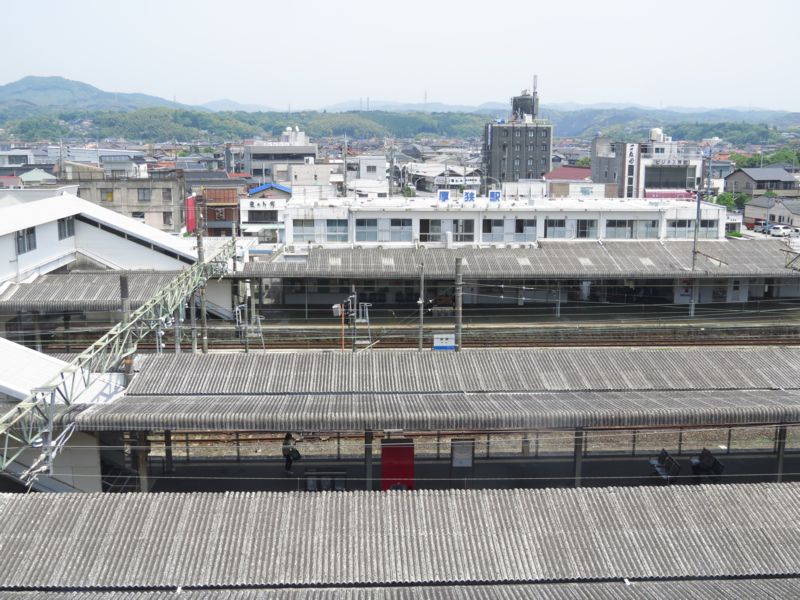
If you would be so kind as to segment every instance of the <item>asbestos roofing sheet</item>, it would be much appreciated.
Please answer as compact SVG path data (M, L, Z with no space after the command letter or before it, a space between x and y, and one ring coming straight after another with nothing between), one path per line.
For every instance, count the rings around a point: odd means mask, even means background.
M280 254L268 262L247 263L239 277L279 277L410 278L418 276L422 263L427 278L454 279L456 257L464 259L464 276L469 279L482 278L507 279L564 278L672 278L692 276L693 242L684 240L617 240L605 241L541 240L536 248L490 247L422 248L311 248L306 259L288 262L281 259ZM786 268L788 246L780 240L713 240L699 242L694 274L698 276L785 277L799 277L798 271Z
M109 588L309 586L317 587L474 584L608 580L786 576L797 577L800 567L800 483L652 487L394 492L125 494L0 494L0 511L4 516L0 553L4 557L0 590Z
M761 579L601 582L431 586L281 589L205 589L201 590L181 589L180 600L663 600L681 598L702 598L706 600L740 600L744 598L795 598L800 596L800 580L792 578ZM49 591L27 592L0 592L0 600L176 600L176 591L105 591L55 592Z
M4 293L0 294L0 310L47 311L91 310L110 311L121 309L120 290L120 276L125 272L98 272L96 273L74 273L42 275L29 283L12 284ZM129 293L132 308L137 308L169 283L177 276L178 272L155 272L151 273L129 273Z
M234 430L351 432L369 430L401 429L406 431L552 429L568 428L698 426L800 422L800 392L760 390L729 392L613 392L506 394L331 395L225 396L127 396L107 404L75 406L64 418L84 431L189 430Z
M800 347L745 347L601 348L562 348L467 350L460 352L374 351L362 353L313 352L152 355L143 357L140 369L128 389L128 395L204 395L390 393L404 394L425 393L650 390L709 390L800 389Z

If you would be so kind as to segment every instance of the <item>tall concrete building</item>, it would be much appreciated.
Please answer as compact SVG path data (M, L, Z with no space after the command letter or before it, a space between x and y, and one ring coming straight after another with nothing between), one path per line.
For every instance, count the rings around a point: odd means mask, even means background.
M703 159L702 154L696 146L674 141L659 128L655 128L650 131L649 141L641 143L616 142L606 137L593 138L591 152L591 178L594 183L616 184L618 196L624 198L682 198L691 198L702 181Z
M511 99L512 111L509 118L486 124L484 132L483 147L483 157L487 186L501 182L514 182L527 179L538 179L551 170L551 159L553 127L547 120L538 118L539 100L537 91L523 90L521 94Z

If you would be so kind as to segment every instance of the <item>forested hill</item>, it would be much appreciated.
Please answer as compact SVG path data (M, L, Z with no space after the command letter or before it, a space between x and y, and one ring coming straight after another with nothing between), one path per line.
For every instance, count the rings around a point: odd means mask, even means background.
M96 139L117 138L146 142L210 140L215 142L278 135L287 125L298 126L314 138L346 135L358 139L381 137L412 138L419 135L466 138L479 138L490 115L471 113L403 113L376 111L360 111L340 113L310 112L209 112L164 108L145 108L128 112L75 110L47 111L23 118L0 118L0 127L17 140L35 141L71 137ZM672 120L656 114L632 113L627 109L573 111L550 114L557 137L591 138L598 132L621 140L641 140L651 127L662 127L675 139L697 140L718 136L737 144L773 142L781 139L780 132L800 127L800 113L787 114L777 123L751 123L740 120L736 121Z
M51 140L61 137L118 138L142 142L210 140L218 141L278 135L287 125L299 126L315 138L347 135L360 139L378 137L412 138L419 135L467 138L479 138L487 121L505 116L505 111L497 108L476 108L476 112L453 111L429 112L417 111L279 112L211 111L204 108L180 105L154 96L105 92L89 85L56 77L29 77L0 87L0 126L7 137L28 141ZM639 140L653 127L662 127L676 139L700 139L717 135L735 143L758 143L777 140L780 132L800 127L800 113L758 110L707 110L689 111L640 108L583 108L576 110L559 110L544 106L541 114L554 124L556 136L590 138L599 132L623 140Z

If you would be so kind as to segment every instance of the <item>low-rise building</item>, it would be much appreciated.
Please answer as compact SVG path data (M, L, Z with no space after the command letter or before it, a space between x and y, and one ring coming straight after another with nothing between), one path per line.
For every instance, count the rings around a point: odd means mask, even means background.
M725 191L733 193L744 193L754 197L772 192L780 196L800 196L800 183L792 174L781 168L745 168L737 169L725 178Z

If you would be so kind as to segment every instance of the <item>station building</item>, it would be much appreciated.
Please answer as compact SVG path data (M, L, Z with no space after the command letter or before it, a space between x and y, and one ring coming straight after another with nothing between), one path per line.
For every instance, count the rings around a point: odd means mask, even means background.
M287 203L284 210L284 243L257 257L234 277L249 280L260 310L278 307L324 307L342 301L354 287L363 299L379 309L416 304L420 297L420 279L425 281L425 303L452 304L456 257L464 259L464 306L511 305L565 305L569 303L690 305L694 304L738 304L800 297L799 273L788 265L792 254L785 241L726 239L727 213L723 206L701 203L697 248L693 244L697 203L680 200L613 199L585 197L551 198L520 193L493 201L487 198L466 199L406 198L368 199L340 198Z

